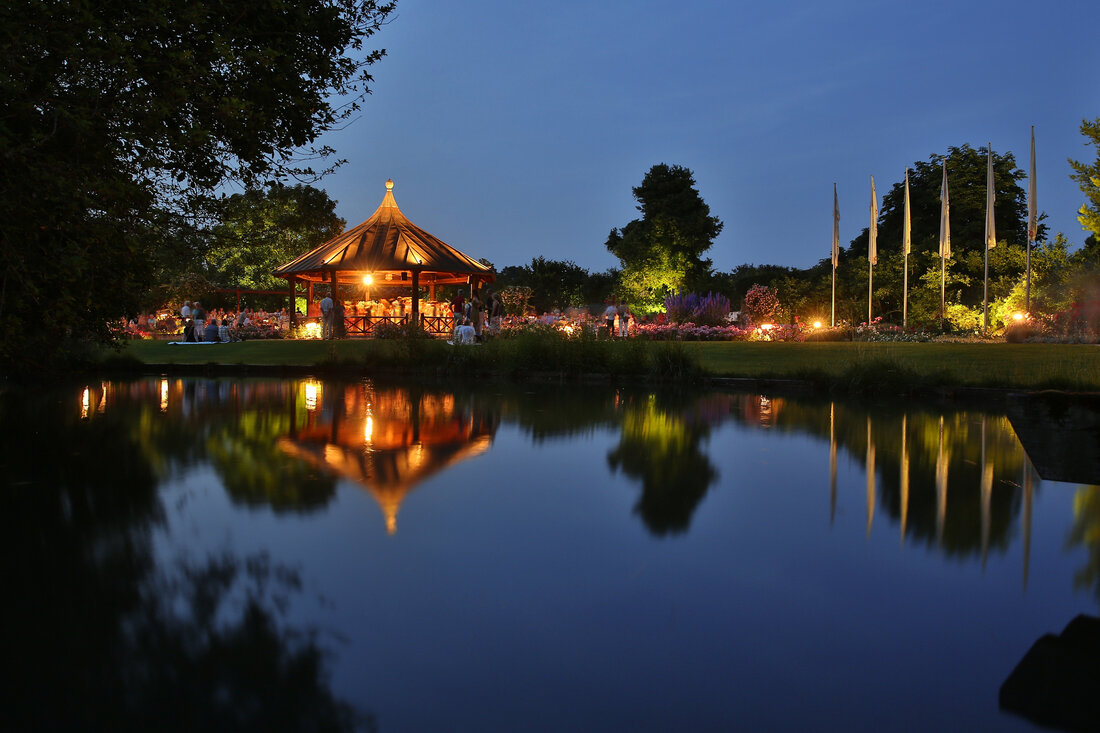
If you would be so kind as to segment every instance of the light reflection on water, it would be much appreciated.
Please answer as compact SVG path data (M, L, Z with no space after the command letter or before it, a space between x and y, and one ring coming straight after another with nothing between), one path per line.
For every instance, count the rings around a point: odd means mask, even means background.
M748 729L806 730L1029 729L1027 723L997 710L997 688L1033 641L1081 612L1094 613L1100 587L1099 490L1039 480L1004 413L905 406L877 407L761 395L556 387L434 387L311 380L210 380L168 378L76 386L70 393L3 397L5 479L7 563L44 547L14 573L17 627L35 629L13 646L31 656L60 655L70 663L35 666L7 708L75 729L94 713L132 720L166 715L163 685L193 682L181 703L216 716L230 714L203 696L203 673L233 639L236 657L306 667L307 659L328 659L331 681L316 664L298 689L292 675L265 680L266 692L252 689L244 669L224 671L235 695L292 698L311 715L352 729L351 709L383 730ZM70 707L49 706L51 691L67 681L79 691ZM88 684L89 672L115 659L118 673ZM95 606L91 620L70 609ZM183 663L168 651L190 648Z

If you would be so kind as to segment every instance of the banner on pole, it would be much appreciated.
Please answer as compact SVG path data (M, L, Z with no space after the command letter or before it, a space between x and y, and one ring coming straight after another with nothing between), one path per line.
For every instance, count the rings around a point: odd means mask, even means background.
M877 264L877 220L878 216L877 197L873 175L871 177L871 193L870 216L869 238L868 251L868 260L871 265Z
M950 210L948 188L948 181L946 167L946 157L943 162L943 173L941 191L941 212L939 242L940 253L941 259L947 259L951 257Z
M1034 134L1034 126L1031 126L1030 155L1030 166L1028 196L1028 240L1032 242L1037 241L1037 191Z
M906 167L905 178L904 203L903 243L903 254L907 255L911 253L911 215L908 170Z
M991 144L987 149L987 191L985 237L986 247L991 250L996 247L996 238L994 214L995 190L992 153Z
M833 219L832 242L831 256L832 260L832 266L834 270L837 268L839 255L839 220L840 216L839 211L836 185L834 182L834 202Z

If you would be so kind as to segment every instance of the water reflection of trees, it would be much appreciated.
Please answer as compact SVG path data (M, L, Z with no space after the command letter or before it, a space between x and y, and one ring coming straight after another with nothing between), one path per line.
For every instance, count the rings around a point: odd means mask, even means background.
M382 508L391 532L402 499L418 480L485 449L501 419L513 422L536 443L561 437L575 438L608 429L619 431L619 444L607 455L609 468L639 481L643 489L635 510L653 533L686 532L694 512L717 475L703 444L713 427L728 419L760 429L817 436L865 467L868 532L878 514L898 524L902 540L938 548L953 557L982 556L1006 549L1014 535L1017 517L1028 512L1033 473L1012 428L1003 415L982 412L876 407L745 394L701 393L681 394L580 385L423 387L391 386L360 382L159 379L92 389L81 407L95 420L107 406L138 411L132 438L156 475L162 476L200 459L212 463L234 502L272 507L276 511L307 511L326 505L334 495L336 476L349 477L366 485ZM834 458L830 481L834 505L836 500Z
M1090 589L1100 599L1100 486L1090 486L1078 489L1074 499L1074 523L1068 535L1068 546L1083 546L1088 554L1087 564L1074 575L1075 586L1082 589Z
M127 420L94 410L83 420L66 397L53 400L54 394L0 395L0 537L0 567L5 581L1 641L9 673L0 691L0 730L355 730L369 723L329 691L323 652L312 633L291 628L282 621L282 608L297 588L297 577L260 557L238 559L229 555L159 568L154 559L151 535L164 518L155 473Z
M681 400L659 400L657 395L649 393L624 402L621 417L620 442L607 456L609 467L642 482L642 495L634 508L649 530L656 535L683 533L689 528L693 512L718 474L707 456L701 449L701 443L709 433L709 424Z
M786 432L801 432L832 441L836 449L862 465L869 476L868 523L876 506L900 526L901 538L939 548L947 554L957 556L984 555L992 550L1006 549L1024 500L1024 484L1032 479L1025 453L1004 415L970 411L930 411L899 406L895 409L778 398L771 401L770 422L774 429ZM745 411L734 412L743 420Z
M309 512L326 506L335 495L336 480L343 478L362 484L382 506L390 532L395 530L396 513L404 496L419 482L453 463L486 450L500 418L501 400L483 391L385 385L368 380L351 381L302 379L284 380L164 379L105 384L102 395L95 389L91 399L93 417L101 404L117 415L131 414L140 451L163 478L199 462L211 465L232 501L250 506L267 506L277 512Z
M109 383L102 387L106 392L104 411L117 420L127 419L133 427L132 436L139 452L162 480L200 462L208 462L219 476L231 501L250 506L268 506L277 512L308 512L324 507L335 495L335 479L313 466L278 449L278 439L292 430L293 402L305 399L295 394L294 383L282 380L162 379Z

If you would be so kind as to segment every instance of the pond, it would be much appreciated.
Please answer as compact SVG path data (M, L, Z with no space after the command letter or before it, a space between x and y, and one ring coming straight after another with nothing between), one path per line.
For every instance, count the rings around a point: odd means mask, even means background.
M998 707L998 689L1035 641L1083 613L1095 615L1100 594L1100 487L1040 480L1004 411L851 403L716 391L681 393L568 385L418 385L372 381L213 379L168 377L8 391L0 396L5 656L16 677L0 691L0 728L56 730L374 729L382 731L499 730L1035 730L1035 725Z

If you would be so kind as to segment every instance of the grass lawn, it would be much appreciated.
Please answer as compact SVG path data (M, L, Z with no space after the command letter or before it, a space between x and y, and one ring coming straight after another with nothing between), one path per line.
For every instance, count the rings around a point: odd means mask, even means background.
M704 369L713 375L764 377L802 377L818 375L835 378L860 373L861 369L872 371L888 369L893 366L942 385L1050 388L1082 390L1100 390L1100 345L1088 344L926 343L869 343L827 342L821 343L701 342L687 346L695 350Z
M856 385L886 378L936 385L1067 389L1081 391L1100 391L1100 345L970 343L891 343L685 342L683 351L695 357L705 372L715 376L770 378L805 378ZM131 341L122 352L148 364L232 364L312 366L322 362L384 365L393 353L395 364L409 358L400 341L373 340L321 341L272 340L202 346L174 346L162 341ZM444 344L433 345L433 358L437 357ZM646 342L646 348L657 349L661 342Z
M367 354L390 348L394 342L374 340L349 340L337 341L272 339L208 345L172 345L165 341L149 340L129 341L122 353L131 355L148 364L205 364L210 363L229 364L310 366L326 360L342 359L347 360L357 359Z

